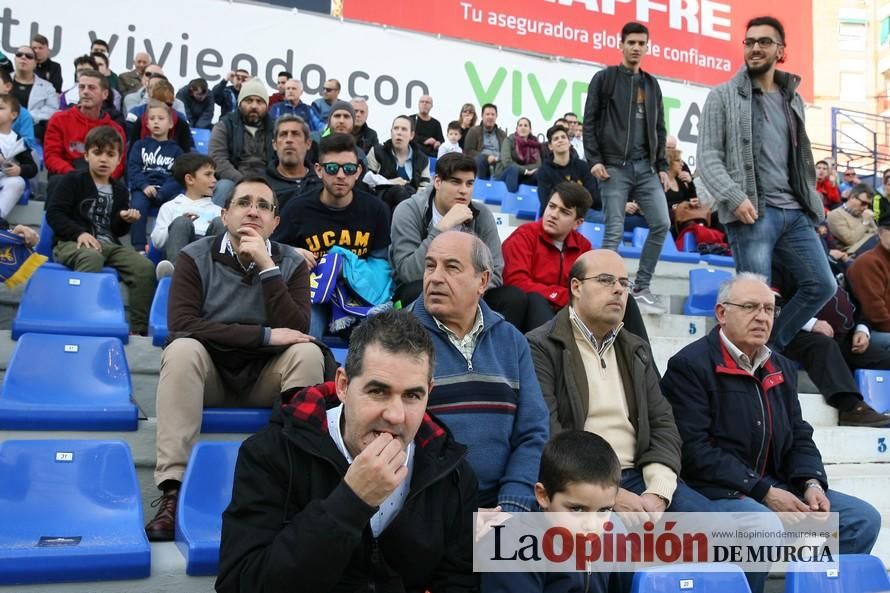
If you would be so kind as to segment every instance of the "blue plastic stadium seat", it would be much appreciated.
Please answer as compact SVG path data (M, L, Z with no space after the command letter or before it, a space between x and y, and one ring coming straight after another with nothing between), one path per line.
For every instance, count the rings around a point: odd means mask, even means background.
M688 252L697 252L697 242L695 236L693 232L688 232L683 235L683 251Z
M166 276L159 281L154 295L149 315L148 332L152 339L152 345L160 347L164 346L168 335L167 320L167 312L170 284L172 279Z
M254 433L268 424L271 413L271 407L267 408L205 408L202 417L201 433Z
M156 266L161 261L165 259L165 252L160 248L156 247L149 238L147 256Z
M192 450L180 492L175 529L175 541L186 560L186 574L193 576L215 575L218 569L222 514L231 499L235 465L240 444L236 442L200 442Z
M579 232L590 241L592 247L597 249L602 247L605 228L604 224L600 223L583 222L579 228Z
M131 399L131 379L123 345L118 338L73 336L29 333L21 336L10 359L0 394L0 429L25 430L123 430L132 431L137 429L138 409Z
M881 413L890 413L890 371L882 370L875 370L859 369L855 371L855 377L860 390L866 402L873 408Z
M348 352L348 348L336 348L332 347L331 350L336 361L341 365L345 365L346 359Z
M28 180L26 180L24 192L23 193L17 202L17 205L27 205L31 196L32 192L31 187L31 182Z
M507 193L504 197L501 203L501 211L505 213L512 214L518 218L529 220L536 220L538 217L539 207L539 203L536 196L524 195Z
M890 579L888 579L887 570L879 557L868 555L851 555L840 555L837 571L831 570L815 572L796 572L793 565L787 570L785 582L785 593L882 593L890 591Z
M206 129L196 128L192 128L191 132L195 146L195 149L198 153L206 155L209 151L209 146L211 131Z
M683 315L700 315L709 316L713 315L714 310L720 285L733 276L730 272L708 268L701 268L689 270L689 295L684 304Z
M678 250L672 237L669 233L665 238L659 258L660 260L665 261L684 263L698 263L701 256L697 253L690 253L682 252ZM641 252L649 233L649 228L638 227L633 230L632 244L634 248L638 248Z
M472 198L477 200L481 200L486 204L491 204L500 205L508 193L506 185L503 181L491 180L485 180L477 179L474 184Z
M65 266L58 263L54 263L53 252L53 247L54 233L51 227L47 224L45 213L41 222L39 233L39 242L35 247L35 251L48 258L47 263L43 264L43 267L53 269L69 269ZM117 278L118 274L116 268L105 267L101 270L106 273L113 273Z
M12 323L12 338L16 339L27 332L76 335L117 337L127 344L129 337L129 329L116 276L104 273L81 273L63 269L55 269L43 265L33 274L26 286L15 318Z
M729 256L711 254L707 254L702 257L703 260L710 265L718 266L735 268L735 263L733 257Z
M743 571L738 566L724 563L716 563L702 564L680 564L640 570L634 575L631 593L685 593L690 591L694 593L751 593Z
M150 549L143 526L143 512L140 489L129 447L120 441L67 440L11 440L0 443L0 585L144 578L150 575ZM119 590L128 590L127 585L120 585Z
M538 195L538 188L535 186L524 184L520 184L518 188L517 195L526 196L532 198L537 204L540 209L540 201Z
M430 175L435 175L437 158L435 157L429 157L429 165Z

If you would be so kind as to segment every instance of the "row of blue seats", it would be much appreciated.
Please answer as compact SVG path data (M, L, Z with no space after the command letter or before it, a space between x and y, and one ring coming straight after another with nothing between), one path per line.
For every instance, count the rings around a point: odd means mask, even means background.
M143 512L139 486L129 446L120 441L60 440L29 441L9 440L0 445L0 526L0 585L143 578L150 576L151 550L142 525ZM181 487L174 540L186 560L186 573L193 576L214 575L218 569L222 513L230 501L239 443L203 443L193 449ZM717 563L676 565L637 571L632 591L659 593L694 591L701 593L750 593L743 571L734 565ZM841 555L836 568L821 572L788 572L785 593L873 593L890 590L886 569L877 557L865 555Z

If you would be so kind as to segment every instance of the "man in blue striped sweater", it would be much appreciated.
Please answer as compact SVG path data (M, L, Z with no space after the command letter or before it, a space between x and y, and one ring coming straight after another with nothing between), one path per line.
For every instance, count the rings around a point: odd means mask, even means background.
M431 392L428 409L446 424L457 441L468 446L468 459L479 480L479 503L482 508L500 506L504 511L528 511L534 502L534 486L543 448L548 439L549 415L536 377L527 342L522 334L482 301L492 269L492 256L486 244L475 235L458 231L449 231L439 235L430 243L425 258L422 296L412 306L413 311L430 333L435 347L434 387Z

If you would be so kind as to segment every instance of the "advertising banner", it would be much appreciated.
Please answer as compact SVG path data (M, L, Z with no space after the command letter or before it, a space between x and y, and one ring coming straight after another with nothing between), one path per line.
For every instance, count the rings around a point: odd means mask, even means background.
M347 18L549 55L590 61L607 65L620 62L618 47L622 25L630 21L640 21L650 29L650 53L643 68L656 75L709 86L723 82L744 63L742 42L746 23L752 17L766 15L777 17L785 26L788 58L786 67L803 77L801 92L805 99L812 99L812 35L813 21L811 0L779 3L771 0L536 0L439 0L428 2L413 0L343 0L342 15Z

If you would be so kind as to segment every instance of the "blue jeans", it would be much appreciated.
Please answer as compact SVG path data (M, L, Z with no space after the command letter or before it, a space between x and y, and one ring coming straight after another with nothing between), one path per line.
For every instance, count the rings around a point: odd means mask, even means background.
M537 180L535 175L523 175L524 167L513 164L498 176L498 180L504 181L509 192L514 193L518 192L520 183L531 185L537 185Z
M329 303L317 304L312 303L311 306L311 311L309 335L321 342L324 335L329 333L328 327L331 320L331 313L330 309L331 305Z
M481 152L474 157L477 171L476 177L479 179L490 179L492 175L491 165L488 161L489 155Z
M830 502L830 511L839 513L839 553L844 554L866 554L870 552L879 534L881 523L881 514L868 503L855 497L835 491L827 490L826 495ZM742 498L738 499L719 499L711 501L715 510L721 512L747 512L770 513L770 509L765 505L751 498ZM753 573L745 573L752 593L762 593L769 573ZM756 527L774 530L781 530L782 524L774 514L769 520L765 516L764 524Z
M781 315L776 319L771 338L774 348L780 351L790 342L808 320L813 317L835 293L837 285L821 243L810 219L803 210L787 210L767 206L755 223L750 225L735 221L726 225L727 235L736 265L737 272L754 272L770 279L773 257L792 273L798 289L790 300L783 306Z
M634 280L635 287L642 290L648 288L664 242L669 230L670 224L669 214L664 189L656 172L652 167L648 160L637 160L622 166L606 166L610 178L599 182L605 220L603 248L617 250L623 238L625 215L625 206L628 200L634 200L640 207L641 212L649 227L649 233L642 250L638 270Z
M885 351L890 351L890 333L877 331L871 331L870 344L875 346Z
M154 198L148 198L142 191L136 190L131 191L131 207L137 209L140 213L140 219L132 223L130 227L130 233L131 243L137 251L144 251L147 244L147 220L149 216L149 211L153 208L159 208L167 200L163 200L159 195Z
M225 202L234 190L235 182L227 179L218 179L212 198L213 203L225 209Z

